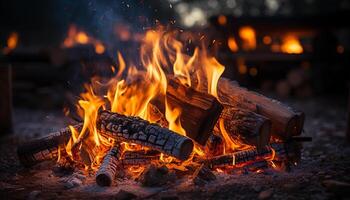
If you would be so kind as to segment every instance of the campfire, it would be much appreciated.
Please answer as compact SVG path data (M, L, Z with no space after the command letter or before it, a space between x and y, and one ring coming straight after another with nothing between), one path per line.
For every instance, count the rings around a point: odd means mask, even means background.
M80 95L80 99L76 104L78 114L82 121L41 138L20 145L17 152L22 165L26 167L30 167L43 161L54 160L60 168L83 169L94 174L97 184L101 186L117 185L116 177L130 178L138 181L147 186L163 184L162 179L167 180L171 174L192 179L195 184L202 185L215 179L215 171L219 173L241 173L245 169L257 174L268 168L276 170L288 170L292 165L296 165L300 160L301 142L310 139L301 136L305 116L303 112L294 109L278 101L240 87L237 83L222 77L225 67L209 52L208 47L203 40L204 36L195 36L193 40L184 42L181 37L183 31L167 30L162 26L145 33L141 41L139 62L124 59L122 51L117 53L117 64L111 66L112 78L100 77L92 77L91 82L85 85L85 92ZM93 43L97 53L103 53L105 49L101 42L72 27L64 44L67 48L77 44ZM249 36L255 33L248 27L240 34ZM254 48L254 42L248 37L246 48ZM188 43L197 47L191 50L186 47Z

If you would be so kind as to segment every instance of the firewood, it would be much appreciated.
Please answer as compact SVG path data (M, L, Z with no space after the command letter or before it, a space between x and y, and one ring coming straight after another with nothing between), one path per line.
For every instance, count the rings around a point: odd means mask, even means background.
M241 109L225 105L225 107L221 115L218 124L220 128L219 123L223 123L225 129L231 139L239 141L242 143L256 146L258 149L262 148L267 145L270 139L270 130L271 124L270 120L260 115L245 109Z
M305 116L303 112L297 111L285 105L278 101L250 91L237 85L236 83L224 78L220 78L218 85L218 90L219 98L222 103L232 105L236 107L243 108L262 115L271 120L272 124L271 130L271 134L279 137L284 139L293 136L301 134L303 127Z
M256 172L259 170L265 169L268 168L268 162L265 160L258 160L245 166L243 167L249 171Z
M192 176L193 176L193 182L197 185L202 185L206 184L206 183L211 181L216 180L216 177L210 169L204 164L203 164L199 167L198 167Z
M45 137L24 143L19 146L17 150L17 154L22 165L28 167L43 161L45 160L56 159L58 155L58 150L59 146L65 145L69 140L71 136L71 131L68 127L62 129L59 131L52 133ZM77 130L81 130L83 124L78 124L73 127Z
M160 127L159 125L150 123L149 122L138 117L129 117L117 113L113 113L108 111L102 111L99 116L97 126L100 132L103 136L113 138L118 141L124 141L142 145L161 152L174 157L180 160L184 160L188 159L193 149L194 144L193 144L192 140L184 136L178 134L168 129Z
M219 136L215 134L212 134L209 138L205 147L205 152L207 156L217 156L223 154L224 150L224 140Z
M103 160L99 169L96 174L96 183L100 186L111 186L115 178L116 173L118 169L118 165L121 157L122 157L123 151L122 146L119 144L115 144L115 145L105 156Z
M144 150L141 150L137 151L125 151L122 158L121 162L124 168L125 167L133 165L145 165L149 164L153 161L159 160L160 152L152 150L148 151Z
M181 108L181 113L184 113L180 117L180 121L182 126L186 131L187 136L191 138L199 144L204 145L212 132L214 126L220 115L223 108L219 101L213 96L209 94L202 92L197 91L192 88L183 85L173 78L169 78L166 95L167 101L171 107Z
M270 147L266 146L266 147L259 151L255 148L240 151L232 153L214 157L207 160L204 162L211 168L230 166L234 166L242 164L248 162L254 161L259 158L262 157L266 157L272 155L273 151ZM279 144L275 144L271 147L274 149L275 153L283 154L284 150L283 144Z

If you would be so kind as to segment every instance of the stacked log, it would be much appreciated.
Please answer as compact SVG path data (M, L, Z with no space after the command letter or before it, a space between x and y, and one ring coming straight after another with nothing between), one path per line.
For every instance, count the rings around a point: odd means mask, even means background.
M115 145L105 156L103 160L99 169L96 174L96 183L101 186L110 186L112 185L115 178L116 173L118 169L120 158L121 158L123 153L123 149L121 145L119 144L115 144Z
M222 119L223 126L231 139L233 140L240 141L241 143L255 146L259 149L267 145L269 141L270 137L270 133L271 121L265 117L255 113L248 110L240 109L233 107L225 106L225 107L221 115L218 124ZM217 126L221 126L217 124Z
M152 124L147 121L142 119L138 117L127 117L127 116L107 111L102 111L99 115L97 125L98 129L102 135L108 138L112 138L118 141L123 141L130 142L151 148L151 149L160 151L161 152L174 157L180 160L184 160L188 159L193 149L194 144L193 144L192 140L184 136L178 134L168 129L161 127L156 124Z
M125 151L123 156L121 162L124 168L129 166L136 165L145 165L149 164L153 161L159 160L160 152L152 150L147 151L145 150L140 150L138 151Z
M67 127L59 131L52 133L45 137L24 143L19 146L17 150L17 154L22 165L26 167L29 167L43 161L48 160L56 159L58 156L58 152L59 146L64 146L69 140L72 134L70 129L71 128ZM82 128L82 123L74 126L75 129L80 131Z
M218 92L220 101L224 104L228 104L235 107L246 109L261 115L271 120L272 124L271 129L271 134L278 137L282 139L287 139L293 136L301 134L303 128L305 117L304 113L300 111L297 111L285 105L278 101L264 96L241 87L236 83L224 78L220 78L218 84Z

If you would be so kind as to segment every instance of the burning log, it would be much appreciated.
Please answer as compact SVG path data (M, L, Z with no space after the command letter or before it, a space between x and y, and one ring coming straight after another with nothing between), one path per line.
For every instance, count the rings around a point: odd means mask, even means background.
M259 158L262 157L266 157L272 155L274 151L280 155L284 154L284 148L283 144L279 144L274 144L273 143L272 148L267 146L260 151L259 151L255 148L240 151L211 158L205 161L205 163L207 163L210 168L222 167L227 166L234 166L248 162L254 161Z
M115 178L115 177L118 167L119 162L123 152L121 151L123 150L121 145L120 144L116 144L105 156L103 160L99 169L96 174L96 183L101 186L111 186Z
M169 78L166 96L168 102L171 107L180 108L184 114L180 116L181 126L186 130L187 136L191 138L200 144L204 146L212 131L220 115L223 108L219 101L213 96L208 94L197 91L192 88L184 86L173 78Z
M219 123L223 123L223 126L231 139L240 141L243 143L256 146L258 149L262 148L268 144L270 137L270 130L271 124L270 120L260 115L253 112L247 110L230 107L225 107L220 117Z
M68 127L56 132L52 133L48 136L25 143L20 145L17 150L17 154L22 165L28 167L43 161L52 159L56 159L58 156L58 152L59 146L64 145L68 142L71 136L71 131L69 127ZM78 124L73 127L77 130L81 130L83 124Z
M216 180L216 177L210 169L204 164L201 165L201 166L197 168L193 175L193 182L197 185L204 185L208 182L215 180Z
M218 85L218 91L220 100L224 103L246 109L264 116L271 120L272 124L271 128L271 133L282 138L288 138L295 135L300 135L302 131L305 118L305 116L303 112L296 111L278 101L266 97L257 93L249 91L246 89L238 86L236 83L224 78L220 78Z
M192 140L184 136L178 134L165 128L160 127L159 125L150 123L147 121L137 117L127 117L127 116L107 111L102 111L99 116L97 126L101 134L107 137L113 138L118 141L125 141L146 146L164 153L179 159L180 160L184 160L188 159L193 149L194 144L193 144Z
M157 151L149 150L151 151L142 150L138 150L140 151L125 151L122 159L121 162L123 166L124 167L134 165L145 165L149 164L153 161L159 160L160 153Z

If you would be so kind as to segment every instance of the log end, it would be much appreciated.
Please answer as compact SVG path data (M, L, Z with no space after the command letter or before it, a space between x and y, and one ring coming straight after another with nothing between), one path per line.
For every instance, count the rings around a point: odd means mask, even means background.
M96 177L96 183L100 186L104 187L111 186L112 184L112 180L113 180L108 174L102 173L101 174L97 174Z
M194 144L192 140L190 139L186 139L182 144L180 148L180 154L179 159L182 160L187 160L190 156L193 150L194 146Z

